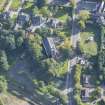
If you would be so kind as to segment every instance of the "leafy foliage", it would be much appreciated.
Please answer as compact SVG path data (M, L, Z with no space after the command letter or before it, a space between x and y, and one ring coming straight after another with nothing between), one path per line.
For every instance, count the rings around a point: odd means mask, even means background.
M7 57L5 51L1 50L0 51L0 71L7 71L9 67L8 60L7 62Z
M8 89L7 86L7 82L4 76L0 76L0 92L4 92Z
M105 47L104 49L105 45L105 31L103 26L101 29L101 42L99 54L99 65L100 71L100 75L101 79L100 77L101 81L104 81L105 79Z

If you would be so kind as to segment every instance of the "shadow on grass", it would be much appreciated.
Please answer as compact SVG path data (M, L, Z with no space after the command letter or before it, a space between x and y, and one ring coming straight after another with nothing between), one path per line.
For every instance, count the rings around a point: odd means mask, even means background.
M44 96L44 94L39 94L37 90L37 86L32 82L32 77L30 76L33 76L30 71L29 62L27 62L27 59L17 59L16 63L13 66L8 73L7 77L8 81L8 92L18 97L19 98L24 100L28 102L29 104L30 105L52 105L49 98Z

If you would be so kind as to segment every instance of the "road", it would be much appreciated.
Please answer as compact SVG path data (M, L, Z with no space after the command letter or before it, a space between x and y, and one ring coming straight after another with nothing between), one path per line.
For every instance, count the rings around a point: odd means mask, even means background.
M69 101L68 99L68 104L66 105L75 105L74 101L73 98L74 100L73 95L73 91L74 87L73 80L73 75L74 67L77 63L77 56L78 56L74 50L74 54L75 53L73 58L69 60L68 65L68 70L67 79L66 83L67 81L66 85L67 84L66 88L67 86ZM77 6L75 10L74 9L74 13L72 19L72 29L71 40L71 44L74 49L76 49L77 45L77 43L80 39L80 29L78 25L77 24L76 19L76 15L75 15L77 12L77 8L79 13L79 11L78 7L79 9L78 4L80 1L80 0L75 1L77 2Z
M72 31L71 40L71 44L74 49L75 47L76 49L77 43L80 39L80 30L75 20L75 17L72 21Z
M69 61L68 64L68 69L67 82L67 86L66 86L68 91L66 91L70 94L68 94L69 98L68 104L66 105L74 105L73 96L73 84L74 86L73 81L73 73L74 67L76 64L77 58L75 57Z

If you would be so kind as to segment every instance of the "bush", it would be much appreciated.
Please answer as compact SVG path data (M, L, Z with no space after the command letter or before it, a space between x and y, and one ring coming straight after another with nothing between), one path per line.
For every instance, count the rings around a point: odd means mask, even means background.
M0 50L0 70L3 72L8 70L9 69L9 65L7 60L7 56L5 52L6 51Z

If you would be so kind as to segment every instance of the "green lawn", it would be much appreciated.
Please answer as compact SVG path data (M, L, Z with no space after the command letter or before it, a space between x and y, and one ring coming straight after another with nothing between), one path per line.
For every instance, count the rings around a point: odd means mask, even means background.
M7 0L0 0L0 12L4 11L3 10L3 7L6 1Z
M13 0L13 1L10 8L14 10L17 10L20 6L21 4L20 0Z
M82 32L81 35L81 45L83 49L84 53L86 53L90 55L96 55L97 53L97 45L95 41L91 42L86 42L86 40L90 37L95 35L92 33L86 32Z
M83 48L84 53L91 55L96 55L97 54L97 50L99 42L99 36L98 32L99 34L98 29L95 25L89 25L89 27L88 25L83 33L82 31L80 35L81 39L81 43L80 43L82 48ZM94 41L86 42L86 40L90 37L92 37L90 36L94 37Z
M0 0L0 6L4 1L6 0Z

